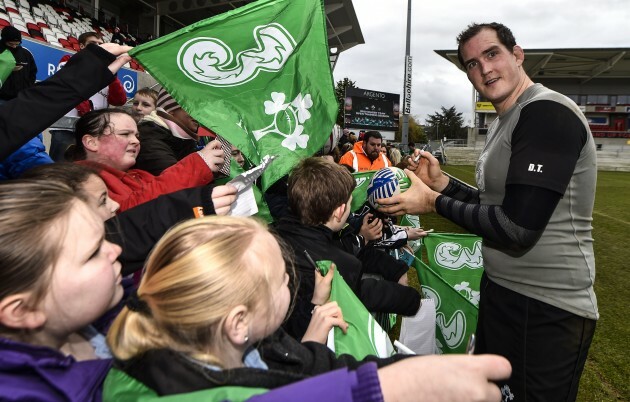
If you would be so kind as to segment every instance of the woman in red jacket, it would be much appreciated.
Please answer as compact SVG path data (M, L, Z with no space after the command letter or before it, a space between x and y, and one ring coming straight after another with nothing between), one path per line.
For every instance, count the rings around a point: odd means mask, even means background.
M110 197L120 204L120 212L162 195L183 189L207 184L215 179L213 172L218 172L224 162L224 154L218 141L211 142L203 149L186 157L157 176L143 170L131 169L134 165L140 149L137 126L132 116L123 110L105 109L87 113L77 121L75 132L75 144L67 151L66 158L96 168L107 186Z

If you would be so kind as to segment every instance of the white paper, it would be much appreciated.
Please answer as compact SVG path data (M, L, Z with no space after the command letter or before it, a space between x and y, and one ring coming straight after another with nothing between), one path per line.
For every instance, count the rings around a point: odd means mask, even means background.
M238 190L236 201L232 204L229 215L236 216L250 216L258 212L258 208L255 200L253 188L254 182L259 178L276 156L265 155L262 159L261 164L237 176L228 183L234 186Z

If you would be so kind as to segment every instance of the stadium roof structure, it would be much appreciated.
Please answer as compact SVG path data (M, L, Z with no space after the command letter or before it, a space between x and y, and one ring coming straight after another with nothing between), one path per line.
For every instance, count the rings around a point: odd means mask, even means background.
M196 22L240 7L250 3L255 0L134 0L142 5L151 9L153 14L157 16L170 18L182 26L186 26ZM331 64L333 68L340 53L364 42L363 35L351 0L324 0ZM114 0L113 2L123 7L128 4L128 0Z
M556 49L525 49L525 60L523 65L526 72L534 81L542 79L574 79L583 84L593 79L626 79L630 78L630 48L558 48ZM457 57L457 50L435 50L436 53L454 64L463 71Z

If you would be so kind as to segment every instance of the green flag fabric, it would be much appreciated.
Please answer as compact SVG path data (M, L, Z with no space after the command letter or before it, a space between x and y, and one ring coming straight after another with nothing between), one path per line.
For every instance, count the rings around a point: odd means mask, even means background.
M129 52L173 97L186 111L203 125L220 135L238 148L257 166L266 154L278 156L262 176L263 191L288 172L299 160L312 155L321 148L330 135L338 110L330 65L329 53L322 0L259 0L233 10L193 24L175 32L139 46Z
M156 401L167 402L195 402L199 401L210 402L222 402L226 401L235 402L243 402L254 396L267 392L267 389L232 386L228 386L196 391L188 393L164 396L160 396L154 391L138 381L116 368L112 368L105 379L103 389L102 400L105 402L152 402Z
M378 324L347 284L339 272L335 269L331 290L330 301L336 301L343 312L344 320L349 324L346 335L339 327L334 327L329 334L327 345L337 356L348 354L360 360L369 355L384 357L388 357L394 354L394 348L387 334ZM323 275L327 274L332 261L318 261L317 265Z
M352 194L351 211L355 211L361 207L365 203L367 199L367 189L371 180L373 175L377 172L375 169L374 171L356 172L352 174L356 182L356 186Z
M9 76L13 71L16 65L16 62L11 52L5 49L0 55L0 89L4 84L4 83Z
M424 239L424 245L427 251L428 265L438 272L443 279L470 301L473 305L478 306L479 300L480 281L483 273L482 239L476 235L462 234L432 233Z
M436 345L439 353L465 353L468 340L471 334L475 332L478 314L479 292L479 283L483 268L483 261L481 257L481 239L473 235L445 234L431 234L423 239L429 261L429 266L421 260L421 248L416 254L413 266L416 270L425 297L435 300L436 316Z

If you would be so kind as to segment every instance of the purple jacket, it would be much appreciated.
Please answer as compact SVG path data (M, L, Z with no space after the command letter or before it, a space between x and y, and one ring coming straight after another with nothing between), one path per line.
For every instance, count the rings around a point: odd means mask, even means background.
M0 398L4 401L24 400L78 402L101 401L102 387L103 382L111 366L111 360L93 360L77 362L73 357L65 356L58 351L47 347L36 346L0 338Z
M372 362L364 364L354 371L343 368L303 380L248 399L247 402L271 402L290 401L313 402L327 401L346 402L384 402L377 374L377 364Z

